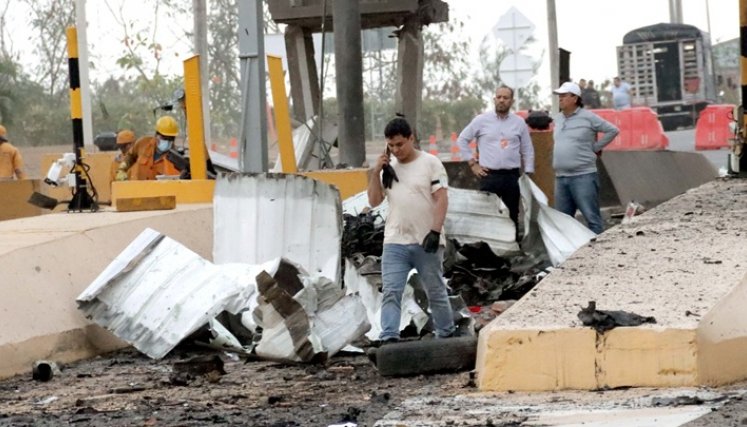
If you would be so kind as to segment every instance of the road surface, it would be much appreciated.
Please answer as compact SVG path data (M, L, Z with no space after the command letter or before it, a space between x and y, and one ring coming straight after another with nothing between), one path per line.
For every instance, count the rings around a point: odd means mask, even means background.
M680 151L695 152L695 130L692 129L665 132L669 139L669 150L674 151ZM702 150L698 152L705 156L717 169L726 168L727 156L730 150L724 149L720 150Z

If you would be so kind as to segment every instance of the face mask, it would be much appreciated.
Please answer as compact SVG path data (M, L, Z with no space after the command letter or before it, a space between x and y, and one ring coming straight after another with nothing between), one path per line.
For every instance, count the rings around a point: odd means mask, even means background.
M157 145L157 150L162 153L168 151L170 147L171 143L171 141L163 139L159 139Z

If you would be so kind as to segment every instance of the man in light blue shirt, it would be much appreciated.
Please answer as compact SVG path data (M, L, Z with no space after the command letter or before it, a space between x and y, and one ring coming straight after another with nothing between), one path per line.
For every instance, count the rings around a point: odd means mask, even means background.
M462 160L468 161L471 171L480 178L480 190L494 193L499 196L508 209L511 218L518 229L518 218L520 194L518 182L523 164L524 173L534 173L534 152L528 128L523 118L509 112L514 102L513 89L506 86L502 86L497 89L494 99L495 109L477 116L464 129L457 140ZM472 152L468 144L474 139L477 143L477 158Z
M576 83L566 82L553 92L559 96L559 104L561 111L554 119L555 126L554 131L553 166L555 173L555 209L574 217L577 210L580 210L586 220L588 228L597 234L603 233L604 226L599 205L599 182L596 165L596 160L601 154L603 148L611 142L619 133L618 128L583 107L580 88ZM602 139L597 140L598 133L603 133Z
M631 93L630 95L631 88L630 84L621 80L618 76L613 79L613 85L611 89L612 97L613 101L613 105L616 110L626 109L631 107Z

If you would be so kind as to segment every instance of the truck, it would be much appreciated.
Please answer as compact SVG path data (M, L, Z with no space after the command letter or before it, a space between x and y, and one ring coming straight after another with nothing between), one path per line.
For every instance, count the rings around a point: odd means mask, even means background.
M656 112L665 130L672 130L682 126L694 126L700 113L707 105L716 101L716 90L711 51L710 35L694 26L685 24L660 23L632 30L623 37L623 44L617 47L618 76L632 86L632 101L634 106L648 106Z

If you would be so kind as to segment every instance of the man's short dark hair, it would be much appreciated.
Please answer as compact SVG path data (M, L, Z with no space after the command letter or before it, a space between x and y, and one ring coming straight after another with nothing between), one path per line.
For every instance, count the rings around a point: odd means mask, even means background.
M398 135L400 135L405 138L409 138L412 134L412 129L410 125L407 120L401 117L398 117L391 120L385 127L384 134L387 139L390 139Z
M512 100L514 96L514 89L504 84L501 84L496 90L496 94L499 89L508 89L510 93Z

